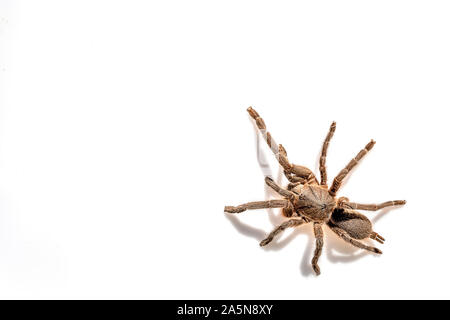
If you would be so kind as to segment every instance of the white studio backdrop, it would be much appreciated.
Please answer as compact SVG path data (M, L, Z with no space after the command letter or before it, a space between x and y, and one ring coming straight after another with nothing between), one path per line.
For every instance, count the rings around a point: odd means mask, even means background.
M0 298L74 298L201 299L426 298L450 298L448 231L450 216L446 203L449 179L448 114L450 103L450 2L444 1L158 1L0 1ZM339 194L363 203L407 199L405 208L365 213L374 223L374 229L387 239L380 257L351 248L325 228L325 247L320 262L322 276L314 276L310 264L315 244L311 225L287 231L265 250L257 245L282 219L278 210L258 210L231 217L223 213L223 206L277 197L264 187L264 173L270 172L276 179L282 179L277 163L267 146L260 146L269 167L261 167L256 154L257 134L245 108L251 105L261 114L275 139L286 147L290 160L318 171L318 155L331 121L337 121L337 129L328 152L328 169L330 180L372 138L378 142L346 182Z

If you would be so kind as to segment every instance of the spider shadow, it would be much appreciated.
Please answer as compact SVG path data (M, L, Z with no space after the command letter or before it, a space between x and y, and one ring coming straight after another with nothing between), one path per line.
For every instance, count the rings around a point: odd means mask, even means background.
M260 241L265 237L266 233L262 230L251 226L240 221L236 216L236 215L229 214L225 214L225 216L228 220L238 232L245 236L253 238L259 241Z
M374 224L376 223L387 215L389 212L397 210L403 207L404 206L390 206L392 207L387 207L378 211L378 212L372 220L371 218L372 223Z

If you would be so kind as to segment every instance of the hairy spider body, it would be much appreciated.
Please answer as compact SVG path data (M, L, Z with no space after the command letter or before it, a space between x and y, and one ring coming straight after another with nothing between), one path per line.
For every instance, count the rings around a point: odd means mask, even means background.
M317 275L321 274L318 264L318 260L321 254L323 245L323 234L322 225L326 225L341 238L352 245L378 254L382 253L379 249L365 244L359 240L370 238L384 244L385 239L372 230L372 225L369 219L354 209L374 211L391 206L403 205L407 202L403 200L388 201L380 204L362 204L351 202L346 197L336 198L337 193L344 179L350 172L376 143L372 140L360 151L334 179L329 189L327 183L326 158L329 143L334 134L336 127L336 122L332 123L323 145L319 164L320 168L321 181L319 182L312 171L306 167L290 163L286 151L282 145L278 145L267 130L264 121L255 110L250 107L246 110L255 121L257 126L282 167L286 177L290 182L286 188L279 187L269 176L265 178L266 184L283 197L283 199L251 202L236 206L225 206L225 212L232 213L239 213L251 209L276 208L282 208L282 214L289 219L274 229L259 245L264 246L271 242L275 236L287 228L299 226L306 223L313 223L314 233L316 240L316 247L312 261L312 266Z
M336 203L333 197L329 195L328 190L320 186L316 185L310 185L306 184L300 191L298 198L295 199L293 206L297 215L304 216L310 220L316 222L326 223L330 218L333 211L336 206Z

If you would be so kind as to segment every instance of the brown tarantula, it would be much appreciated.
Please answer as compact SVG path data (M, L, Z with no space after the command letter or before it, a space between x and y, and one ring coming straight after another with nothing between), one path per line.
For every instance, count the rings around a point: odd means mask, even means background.
M235 206L225 206L225 212L232 213L239 213L249 209L276 208L282 208L282 214L289 219L274 229L267 238L261 241L260 246L264 246L270 243L274 237L287 228L299 226L312 221L316 240L316 246L312 262L312 266L316 274L320 275L320 269L318 265L318 260L321 254L323 245L323 237L322 224L325 224L342 239L356 247L379 254L383 253L379 249L365 244L357 240L371 238L383 244L385 239L372 230L372 225L368 218L354 209L374 211L390 206L403 205L407 202L403 200L388 201L380 204L362 204L351 202L346 197L336 198L336 194L346 176L367 153L374 146L375 141L371 140L347 165L334 179L329 189L327 185L327 173L325 164L328 146L336 128L336 122L332 123L323 145L320 160L320 170L321 180L320 184L311 170L303 166L292 164L288 161L286 150L281 145L277 145L266 128L264 121L255 110L250 107L246 110L255 121L257 126L275 155L279 163L283 167L285 176L290 182L286 189L280 187L269 177L265 178L265 183L283 197L283 199L251 202Z

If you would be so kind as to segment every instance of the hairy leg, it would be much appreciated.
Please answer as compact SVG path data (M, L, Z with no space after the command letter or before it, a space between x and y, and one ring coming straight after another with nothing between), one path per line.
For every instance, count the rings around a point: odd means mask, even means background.
M248 210L260 209L269 208L284 208L289 206L289 201L285 199L281 199L279 200L275 200L261 201L251 202L243 204L236 206L225 206L225 207L224 211L230 213L239 213Z
M380 204L363 204L352 202L348 202L346 201L342 202L342 207L346 207L351 209L372 211L376 211L387 207L394 206L398 206L406 204L406 200L395 200L391 201L387 201Z
M289 218L293 216L294 214L294 210L292 206L291 204L291 206L287 208L283 208L282 211L282 215L285 217Z
M261 133L263 137L274 154L280 165L283 167L286 178L291 182L300 182L304 183L309 182L313 182L318 183L312 171L307 168L302 166L296 165L290 163L287 157L287 153L283 146L277 144L271 135L267 130L266 126L263 119L259 115L251 106L247 110L250 115L255 121L257 126Z
M333 122L331 125L328 133L323 144L321 153L320 162L319 161L320 166L319 166L321 177L321 185L327 185L327 176L326 163L327 151L331 138L332 138L336 128L336 122Z
M316 246L313 259L312 260L312 266L316 274L316 275L320 275L320 268L318 265L318 261L320 256L322 252L323 244L323 232L322 227L320 223L314 222L314 232L316 240Z
M329 190L330 195L335 196L342 183L343 180L347 175L358 163L368 152L368 151L372 149L375 144L375 141L371 140L357 155L357 156L350 161L345 168L340 171L333 181L332 185Z
M292 189L293 189L298 186L302 184L300 182L296 182L294 183L290 182L287 187L287 190L292 191Z
M350 237L350 236L347 232L342 229L337 227L330 223L328 223L328 225L331 229L331 230L337 234L340 238L356 247L370 251L374 253L381 254L382 254L382 251L377 248L371 246L365 245L365 244Z
M273 239L276 236L280 233L287 228L291 227L295 227L303 224L307 222L305 219L301 218L294 218L285 222L278 226L269 234L267 238L266 238L260 242L260 246L264 246L270 243Z
M370 236L370 238L382 244L384 244L385 239L382 236L375 232L372 232Z
M293 192L282 188L274 182L272 178L270 177L266 177L265 180L266 184L279 194L289 199L294 199L299 196L297 195Z
M315 176L310 169L307 168L303 166L297 165L293 165L292 170L289 172L285 170L284 169L284 173L286 177L291 183L310 184L318 184L318 182Z
M255 110L251 106L247 110L250 115L255 121L257 126L267 143L269 147L272 151L282 167L286 170L290 170L291 166L286 156L286 152L284 148L278 146L278 145L267 130L266 126L264 121Z

